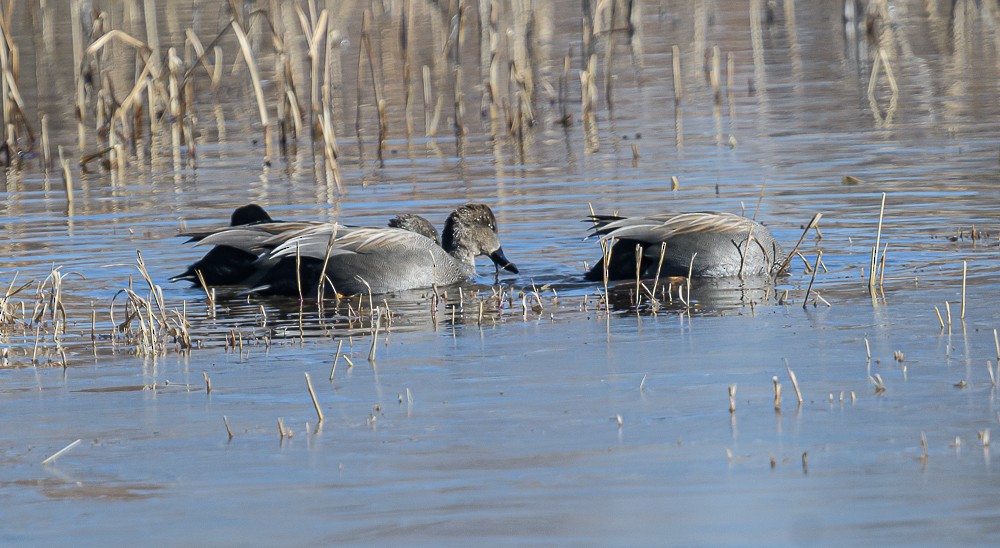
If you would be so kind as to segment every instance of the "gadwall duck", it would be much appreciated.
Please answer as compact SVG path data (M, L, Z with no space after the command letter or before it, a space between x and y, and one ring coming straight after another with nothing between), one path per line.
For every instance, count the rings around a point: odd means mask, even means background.
M439 246L432 237L401 228L374 228L354 227L336 223L307 224L289 228L285 223L261 223L230 227L202 237L198 244L233 247L258 256L253 265L254 272L240 284L259 294L314 295L322 277L340 294L382 293L456 283L475 275L475 258L481 255L489 257L497 267L517 274L518 268L505 257L497 236L495 216L488 206L481 204L466 204L453 212L447 219ZM425 224L411 219L407 227Z
M594 223L592 235L598 235L605 241L614 240L608 269L608 280L635 279L637 266L636 245L641 247L640 276L646 278L656 277L658 268L661 276L688 276L706 278L744 277L770 275L777 275L785 258L782 248L767 228L755 221L730 213L700 212L675 215L657 215L642 217L624 217L616 215L594 215L587 220ZM586 280L599 281L604 279L604 257L585 274ZM662 264L660 268L661 245L666 243Z
M313 227L320 226L326 223L305 221L293 222L275 220L258 204L249 204L236 209L231 216L231 221L228 227L202 230L181 234L189 238L186 243L198 242L211 235L232 227L244 227L257 226L261 229L252 233L259 237L255 240L249 240L233 245L216 245L202 258L188 267L184 273L170 278L170 281L191 281L196 288L202 285L196 274L199 270L208 286L222 286L241 285L258 270L254 265L264 249L260 244L281 234L289 234ZM416 214L400 214L389 221L388 226L411 231L431 239L440 244L438 232L428 220Z

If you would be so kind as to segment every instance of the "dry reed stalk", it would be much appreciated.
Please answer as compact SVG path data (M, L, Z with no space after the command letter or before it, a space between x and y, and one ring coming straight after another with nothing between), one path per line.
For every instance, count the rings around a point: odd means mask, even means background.
M754 225L751 225L746 238L746 250L741 253L741 259L738 271L738 278L743 281L743 276L746 257L749 255L752 243L757 241L753 236L753 231ZM763 196L763 189L762 187L761 196L761 200ZM758 242L758 246L763 250L762 246ZM739 252L739 247L737 244L737 249ZM764 255L766 256L766 251L764 251Z
M431 74L429 65L422 65L422 93L424 116L425 137L434 137L436 132L436 116L434 116L431 106L433 102L433 92L431 84Z
M210 378L205 370L204 372L203 370L203 376L205 381L206 387L206 394L210 394L212 390L212 386Z
M672 61L673 91L675 104L679 104L683 98L683 93L681 67L680 48L676 45L672 45Z
M376 318L373 330L371 344L368 356L368 360L371 364L375 364L376 351L378 335L381 327L381 319L382 315L377 308L375 311Z
M19 90L19 51L11 35L8 23L10 19L13 3L9 3L6 15L0 17L0 30L3 36L0 40L0 82L0 91L2 91L3 111L3 118L7 123L6 143L11 154L19 148L18 143L21 139L20 129L26 132L25 138L31 148L35 141L35 136L28 119L25 103ZM12 162L17 160L10 158Z
M662 270L662 265L665 258L666 248L666 241L660 243L661 245L659 259L658 263L652 291L650 295L651 299L655 301L655 297L656 291L661 274Z
M71 35L73 47L74 73L74 78L76 86L76 113L79 124L84 123L86 110L85 97L85 84L83 76L82 63L84 58L82 13L83 9L83 0L72 0L70 10L70 15ZM83 148L82 132L79 147Z
M967 261L963 261L962 276L961 309L960 318L964 322L966 307L967 268Z
M721 90L721 65L720 48L717 46L713 46L711 50L711 61L710 82L713 92L715 105L720 105L722 97Z
M822 254L822 250L819 250L817 255L816 264L813 268L813 270L809 285L808 285L806 294L805 295L803 303L803 308L806 308L808 303L808 299L812 289L813 284L815 280L816 275L819 269L819 265Z
M936 314L937 318L939 321L940 327L942 330L945 329L945 324L941 314L938 306L934 307Z
M737 384L732 384L728 386L729 404L729 411L731 414L735 412L735 396L737 388Z
M63 448L42 461L41 464L44 465L48 464L54 461L74 448L83 440L78 439Z
M60 145L58 149L60 164L62 168L62 174L65 187L65 192L67 204L72 208L73 200L73 181L71 172L69 167L69 163L64 156L63 147Z
M818 223L824 214L821 213L816 213L806 226L798 241L792 249L787 255L784 261L781 265L775 272L778 274L782 273L788 266L793 256L795 256L799 247L810 230L814 228L818 230Z
M878 264L877 259L878 250L880 246L881 236L884 214L886 195L884 191L882 195L879 219L875 245L872 249L872 253L869 272L869 291L874 292L875 288L877 268Z
M181 91L180 81L180 77L183 67L183 63L176 53L176 48L168 48L167 55L168 109L172 121L170 125L175 154L179 154L180 147L184 145L181 127L183 123L184 111L184 102Z
M231 428L230 427L229 422L226 416L224 414L223 418L225 427L228 435L228 439L231 440L233 439L234 435Z
M735 75L735 63L734 54L731 52L727 52L727 67L726 78L727 102L729 109L730 124L733 124L736 115L734 73Z
M605 36L604 53L604 91L605 103L609 113L609 117L613 116L614 107L613 92L613 79L614 53L616 42L616 35L613 29L617 4L616 0L600 0L596 9L598 17L595 17L594 34ZM607 30L602 23L604 19L600 16L602 11L607 11Z
M209 307L208 313L208 317L214 319L216 316L216 291L214 287L209 290L206 290L207 299Z
M875 374L874 376L869 376L869 379L872 385L874 386L876 394L881 394L886 392L886 386L883 380L879 374ZM852 402L853 400L853 391L852 393Z
M373 55L370 22L372 15L370 11L366 9L363 13L362 19L361 40L363 48L359 48L359 59L358 84L360 92L361 68L361 55L363 51L367 58L369 70L371 76L379 129L377 155L380 165L384 162L383 151L387 137L388 122L385 113L385 107L380 76L375 68L375 59ZM360 112L361 96L359 92L357 99L358 104L356 128L360 129Z
M311 125L314 136L320 128L320 118L323 108L321 90L321 82L319 70L324 60L324 56L320 54L325 52L329 17L329 12L325 9L320 12L317 18L311 19L305 14L300 4L296 4L294 8L298 16L302 32L305 37L310 61L310 101Z
M462 87L462 70L460 66L455 68L454 73L454 133L456 141L456 148L459 157L462 157L464 149L463 143L466 130L464 123L464 116L465 110L464 99L464 95Z
M155 59L154 65L158 67L160 55L159 56L160 46L156 6L155 0L143 0L144 16L144 21L147 34L147 42L151 50L152 58Z
M308 390L318 417L318 422L322 423L324 419L323 413L316 397L315 392L312 385L309 373L304 373L307 384Z
M160 315L159 319L164 326L168 323L164 301L162 293L162 288L154 284L146 268L141 252L137 249L137 267L143 279L148 285L152 298L156 305ZM149 312L152 313L152 308Z
M407 141L412 138L413 131L412 108L412 62L409 45L409 37L412 32L410 26L413 19L413 6L410 0L404 0L400 12L399 41L403 64L402 74L403 80L404 106L404 114L406 129Z
M560 75L558 93L560 109L560 117L558 122L565 127L571 125L572 121L572 115L568 110L568 94L571 60L571 51L564 56L563 65L563 70Z
M774 407L775 411L780 412L782 396L782 387L778 380L778 376L773 376L772 379L774 395Z
M640 284L641 270L642 252L643 250L641 244L637 243L635 247L634 252L636 258L635 271L636 269L635 292L635 305L637 309L641 301L639 292Z
M336 354L334 358L330 375L329 380L333 381L338 361L340 359L343 342L343 338L338 342L338 346Z
M790 368L786 363L786 369L788 373L797 397L798 404L801 405L803 401L802 395L794 372Z
M221 65L219 61L221 50L217 48L214 50L216 63L212 65L207 58L207 50L192 29L187 29L185 32L186 44L190 44L193 49L196 56L188 65L188 71L185 75L183 81L188 82L187 76L193 68L199 64L203 66L211 81L211 89L217 89L221 80L221 74L218 70Z
M693 265L697 256L697 251L691 257L689 264L689 270L688 274L686 278L687 298L684 302L687 308L690 308L691 281L693 276Z
M237 21L233 20L231 26L238 39L244 59L248 68L257 103L260 120L264 130L265 154L264 165L270 165L272 155L271 132L271 124L264 96L260 77L249 40L243 28Z
M997 361L998 369L1000 369L1000 338L998 338L998 330L994 328L994 336L995 346Z
M589 153L594 153L600 151L600 143L597 125L596 104L597 88L596 83L597 59L596 55L591 55L587 70L580 71L581 87L581 95L583 126L586 146L585 151Z
M877 54L873 62L867 93L868 98L873 110L873 114L881 121L886 120L890 120L896 108L899 96L899 91L888 56L884 48L879 47ZM884 120L879 111L875 94L875 89L880 68L884 70L888 82L892 92L890 99L890 104L886 111Z
M47 173L52 167L52 158L48 123L49 119L47 114L43 114L41 117L41 128L42 150L42 162L43 168Z

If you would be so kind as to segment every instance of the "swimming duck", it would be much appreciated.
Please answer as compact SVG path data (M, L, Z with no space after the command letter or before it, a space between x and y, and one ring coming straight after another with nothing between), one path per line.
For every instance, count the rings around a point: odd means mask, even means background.
M608 270L608 280L636 279L636 244L641 250L640 276L646 278L655 277L660 264L661 244L666 244L660 276L688 276L706 278L715 278L777 275L785 258L782 248L767 228L755 221L730 213L699 212L674 215L657 215L641 217L626 217L615 215L594 215L588 219L594 226L592 235L598 235L604 240L614 239ZM586 280L599 281L604 279L604 257L585 274Z
M495 216L490 208L483 204L470 203L460 207L448 216L439 246L433 237L401 228L376 228L354 227L336 223L313 223L290 227L283 223L260 223L234 226L203 236L197 244L230 247L258 256L252 265L253 271L241 284L260 294L315 295L322 275L340 294L382 293L456 283L475 275L475 258L481 255L488 256L497 267L517 274L518 268L505 257L498 238ZM413 221L412 217L404 225L410 226L429 225L427 221Z

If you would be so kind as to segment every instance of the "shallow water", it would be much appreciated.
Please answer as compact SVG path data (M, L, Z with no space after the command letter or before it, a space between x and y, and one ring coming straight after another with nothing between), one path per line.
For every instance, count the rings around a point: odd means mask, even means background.
M400 5L382 2L390 12L375 14L390 128L383 165L375 156L377 124L365 75L360 140L354 126L361 5L338 6L333 13L342 82L335 93L341 191L327 177L307 141L267 165L246 70L235 69L214 93L202 71L195 80L196 156L172 151L168 137L147 138L119 172L72 166L76 199L68 209L58 169L46 173L33 155L3 173L0 284L39 282L60 266L67 330L54 341L51 314L0 330L8 358L0 374L0 497L6 509L0 539L10 544L103 543L145 537L154 544L442 542L635 544L834 543L885 541L896 543L987 542L1000 528L992 502L998 483L987 433L998 428L997 392L985 365L997 361L1000 154L997 8L965 1L928 10L922 2L893 5L871 36L863 22L843 24L841 6L641 2L634 37L617 32L609 67L608 33L595 40L599 85L597 150L589 150L580 112L580 7L575 2L541 6L535 12L536 121L522 146L478 115L483 91L474 6L462 45L466 135L458 147L453 132L453 74L438 58L450 20L418 1L410 18L432 30L412 36L413 61L445 72L439 136L425 137L421 101L414 102L415 134L407 140L397 52ZM204 252L176 236L181 230L223 224L235 206L256 201L281 219L321 219L379 226L398 210L423 214L440 226L450 209L472 199L494 207L505 251L522 275L501 275L503 299L498 299L485 261L476 284L451 289L435 314L429 290L386 296L392 326L379 334L373 366L367 299L350 299L319 314L314 303L223 294L213 319L202 291L166 282ZM631 283L615 288L611 315L600 307L601 286L580 281L585 264L600 257L596 242L584 240L589 203L599 212L635 214L707 210L754 214L790 249L813 214L822 213L822 240L810 233L800 249L811 265L824 252L807 307L802 306L811 279L796 258L792 275L765 289L693 284L690 308L678 299L635 312ZM69 22L39 7L18 7L11 31L21 50L21 88L29 110L49 114L53 142L75 159L98 148L91 112L82 148L73 119L73 68L50 60L70 59ZM171 342L152 356L111 330L124 319L124 287L149 293L134 264L139 250L169 309L186 310L196 348L183 353ZM180 46L189 26L207 44L226 23L223 10L170 5L160 11L161 47ZM887 198L880 243L888 244L883 291L871 297L866 280L883 191ZM877 79L875 112L866 93L878 45L884 47L900 92L893 111L886 76ZM720 46L723 96L717 106L704 65L710 47ZM558 123L561 59L571 50L567 128ZM670 47L681 48L684 98L674 107ZM142 36L116 4L105 8L112 27ZM272 92L273 51L265 38L258 59ZM302 373L309 373L325 418L319 428ZM32 318L34 284L13 299ZM290 47L303 47L297 21L289 11ZM776 375L784 390L781 411L775 412L772 382ZM219 42L231 64L238 48L231 34ZM960 320L963 260L968 266L964 323ZM78 438L81 443L49 465L40 462ZM795 372L804 401L798 406L787 368ZM339 342L354 366L341 359L329 381ZM734 86L726 86L728 53L733 54ZM132 57L113 77L134 77ZM729 413L728 386L736 384L735 413ZM514 28L510 12L500 12L500 27ZM121 66L124 48L103 66ZM292 436L279 436L279 417ZM604 83L612 75L610 107Z

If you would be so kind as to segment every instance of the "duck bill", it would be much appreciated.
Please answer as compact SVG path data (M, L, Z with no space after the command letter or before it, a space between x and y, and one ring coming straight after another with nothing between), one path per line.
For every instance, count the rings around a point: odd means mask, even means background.
M507 259L504 254L502 248L498 248L488 256L498 268L502 268L510 272L517 274L519 271L515 264L514 264Z

